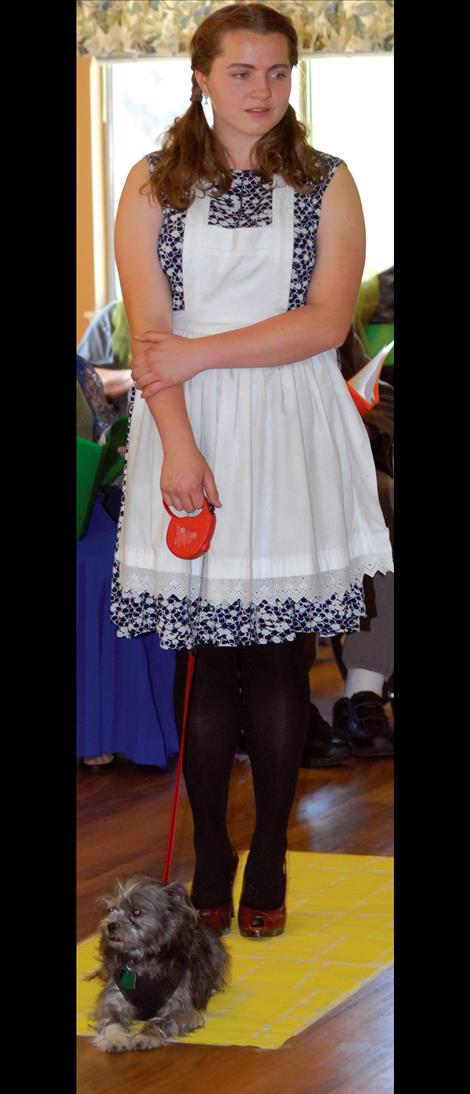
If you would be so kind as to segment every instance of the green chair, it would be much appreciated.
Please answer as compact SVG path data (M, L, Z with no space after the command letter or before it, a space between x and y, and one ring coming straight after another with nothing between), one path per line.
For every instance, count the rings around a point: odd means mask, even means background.
M124 469L124 459L116 450L126 444L128 419L126 415L116 419L109 428L105 445L100 445L83 437L77 436L76 441L77 459L76 468L77 490L76 525L77 539L82 538L85 533L96 496L100 487L111 484Z
M372 358L385 345L394 339L394 323L363 323L363 327L365 348L367 355ZM386 357L386 364L394 364L394 346Z

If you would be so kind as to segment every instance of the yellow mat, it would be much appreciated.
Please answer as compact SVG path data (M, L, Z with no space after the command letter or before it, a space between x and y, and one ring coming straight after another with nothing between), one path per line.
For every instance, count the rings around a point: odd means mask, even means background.
M231 957L231 982L227 990L214 996L208 1004L205 1026L181 1039L186 1043L218 1045L246 1045L275 1049L337 1005L393 962L393 858L372 856L289 852L287 858L288 882L287 900L288 916L285 934L271 939L253 940L240 937L234 918L231 933L223 938ZM88 982L82 978L97 965L97 935L78 945L78 1002L77 1033L92 1036L89 1017L102 983L98 978ZM239 900L246 852L241 855L234 893L236 908Z

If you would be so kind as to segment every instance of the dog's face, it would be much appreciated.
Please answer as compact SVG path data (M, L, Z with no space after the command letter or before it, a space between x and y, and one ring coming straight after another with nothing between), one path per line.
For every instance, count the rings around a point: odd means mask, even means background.
M129 957L141 958L150 951L154 953L171 938L184 922L197 916L184 887L176 883L165 885L146 875L135 875L122 882L118 881L115 890L110 896L103 898L107 911L100 925L101 937L101 949L103 956L124 953Z

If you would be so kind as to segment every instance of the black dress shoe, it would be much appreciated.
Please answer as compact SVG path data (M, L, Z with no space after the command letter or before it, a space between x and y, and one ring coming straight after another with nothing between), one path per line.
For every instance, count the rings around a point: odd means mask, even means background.
M333 710L333 724L338 734L348 745L352 755L368 757L392 757L394 753L393 734L389 726L383 707L383 700L375 693L369 691L357 692L350 698L342 698L335 703Z
M301 767L306 768L316 768L338 766L351 755L346 743L338 738L315 705L310 702L310 719L307 739L302 758Z

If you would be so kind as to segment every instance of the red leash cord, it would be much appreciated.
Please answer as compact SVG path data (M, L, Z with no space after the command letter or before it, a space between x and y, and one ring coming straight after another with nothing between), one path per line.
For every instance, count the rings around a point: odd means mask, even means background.
M165 859L162 878L164 884L168 883L176 829L176 821L183 762L184 748L191 690L196 658L194 654L190 652L188 656L188 662L186 679L181 738L176 778L172 806Z
M163 500L163 504L171 518L167 532L166 540L168 548L176 557L191 560L202 556L199 596L199 603L193 628L193 642L194 644L201 604L203 572L206 552L208 551L216 523L214 506L205 499L203 509L194 517L187 514L182 517L175 516ZM189 652L186 678L181 737L177 770L162 879L163 884L168 883L174 843L179 795L183 764L184 749L193 676L196 662L196 653Z

